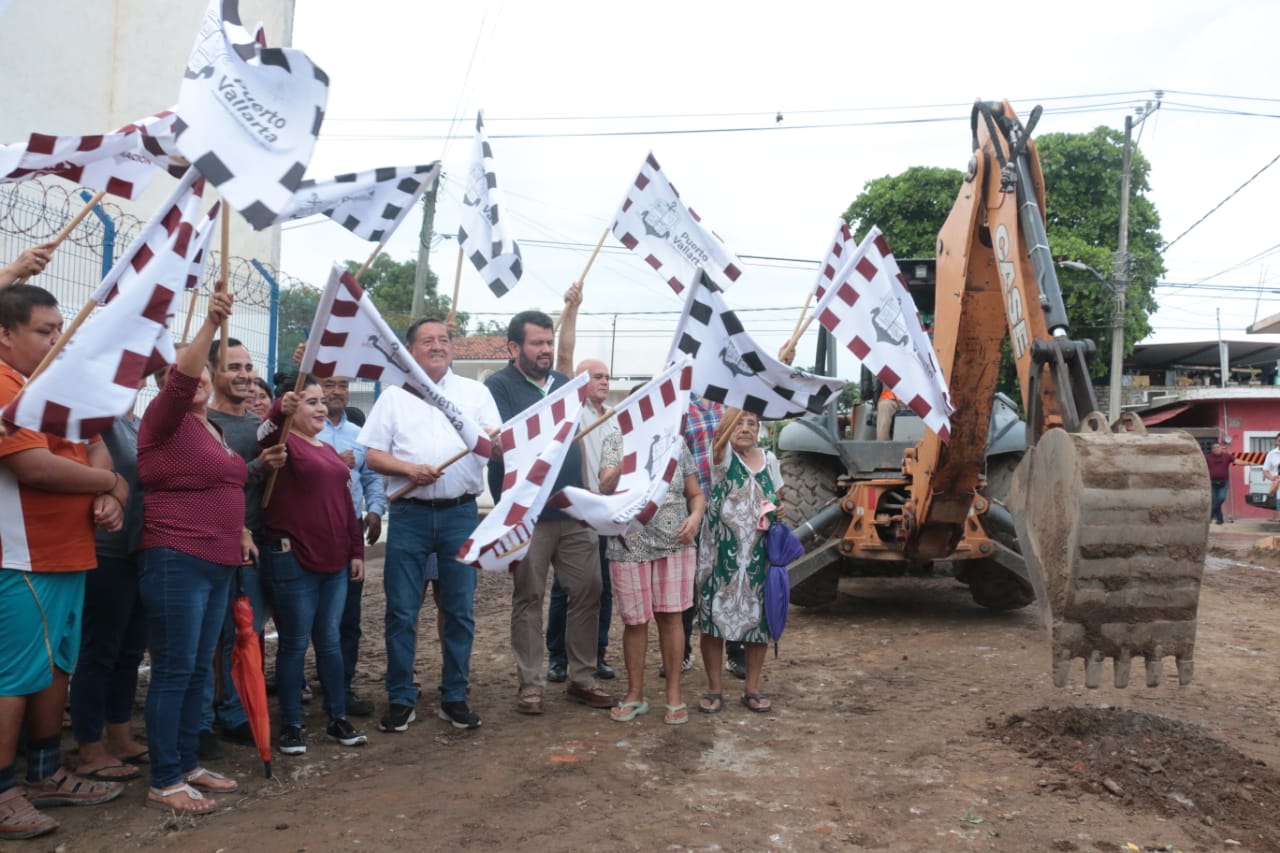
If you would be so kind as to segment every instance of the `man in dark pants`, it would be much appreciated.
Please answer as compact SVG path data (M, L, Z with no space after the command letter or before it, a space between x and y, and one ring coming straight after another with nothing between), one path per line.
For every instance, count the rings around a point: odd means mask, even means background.
M330 377L322 380L321 385L327 412L326 424L316 437L334 447L351 471L351 492L357 518L361 518L367 543L372 546L381 536L383 515L386 509L386 499L382 476L367 466L365 448L356 441L361 429L348 418L349 380L344 377ZM340 624L340 639L344 668L345 705L347 713L354 716L370 716L375 709L372 700L357 696L352 689L361 636L361 606L364 580L349 582L346 600Z

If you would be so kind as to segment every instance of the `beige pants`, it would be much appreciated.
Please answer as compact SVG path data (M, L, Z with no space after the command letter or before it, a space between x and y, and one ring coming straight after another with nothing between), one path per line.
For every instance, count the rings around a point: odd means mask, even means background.
M547 586L547 575L552 566L569 601L566 622L565 641L569 680L575 685L589 687L595 684L599 620L599 604L602 588L598 536L572 519L540 520L535 527L526 557L519 564L513 576L511 642L521 688L530 687L545 688L545 633L543 627L543 600Z
M899 406L897 399L879 399L877 404L876 441L888 441L892 439L893 422Z

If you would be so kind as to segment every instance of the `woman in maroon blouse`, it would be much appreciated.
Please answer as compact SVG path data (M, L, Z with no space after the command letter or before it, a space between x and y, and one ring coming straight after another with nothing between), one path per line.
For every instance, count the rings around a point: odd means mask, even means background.
M222 625L235 568L257 554L250 534L243 526L246 463L224 443L220 430L207 419L207 407L212 385L204 357L221 323L231 314L232 297L227 294L214 294L207 317L190 346L180 352L175 369L169 370L161 391L141 419L138 436L138 475L144 491L144 524L140 544L139 592L145 607L152 669L145 710L152 785L145 805L198 815L216 809L218 805L202 792L231 793L239 788L235 781L199 766L196 755L203 692Z
M301 704L304 658L309 639L313 645L328 718L327 736L345 746L363 745L368 740L346 718L343 660L338 632L349 582L363 578L363 543L350 492L350 469L333 447L317 438L326 421L327 411L319 381L308 375L298 396L288 392L273 404L270 417L259 431L259 443L264 449L277 443L285 418L281 406L297 396L297 407L286 442L287 462L279 472L272 497L264 512L264 526L270 546L269 569L278 637L277 682L282 722L279 750L289 755L306 753Z

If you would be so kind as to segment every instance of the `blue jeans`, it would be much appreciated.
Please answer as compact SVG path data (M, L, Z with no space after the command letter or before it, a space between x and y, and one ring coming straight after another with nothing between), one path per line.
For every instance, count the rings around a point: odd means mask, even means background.
M567 655L565 645L565 630L568 607L568 594L560 587L559 577L554 577L548 609L546 639L549 663L567 667ZM602 586L600 601L598 645L599 660L603 660L607 644L612 615L612 600L609 564L606 554L607 537L600 537L600 555Z
M139 592L144 606L152 668L145 712L152 786L165 787L179 783L183 774L198 767L197 750L204 686L210 677L213 655L221 629L234 568L202 560L172 549L158 548L141 551L139 569Z
M220 642L217 650L221 660L222 696L215 702L215 675L212 667L204 691L200 730L213 731L215 718L226 728L234 728L247 723L247 717L231 677L231 651L235 641L235 629L231 606L238 594L236 578L233 574L224 605L224 616ZM266 542L254 538L260 553L258 565L239 566L240 581L253 609L255 631L261 635L269 614L265 589L270 569Z
M354 677L358 660L360 641L362 637L361 617L362 597L364 581L349 581L339 630L341 651L343 660L343 682L345 691L350 691Z
M1211 520L1220 524L1224 523L1222 508L1227 498L1229 481L1223 480L1221 481L1211 481L1211 496L1212 500L1211 513Z
M70 705L73 733L78 743L96 743L104 738L104 724L125 724L131 720L140 664L146 645L146 626L139 596L138 555L124 557L100 557L98 568L87 573L83 613L80 653L70 688Z
M309 641L314 644L317 670L324 695L324 708L331 719L345 718L345 692L343 684L343 659L339 640L340 624L346 597L349 573L346 569L333 573L311 572L300 565L293 554L273 551L271 555L271 586L276 607L274 617L278 632L278 650L276 662L278 697L283 725L302 725L301 695L304 660Z
M442 703L467 700L470 660L474 636L474 598L477 582L477 570L456 560L458 552L479 522L475 501L443 510L398 500L392 504L383 578L386 598L385 633L387 660L386 690L391 704L414 705L420 691L412 684L418 621L429 571L428 558L431 553L438 557L438 584L444 624L443 666L440 686Z

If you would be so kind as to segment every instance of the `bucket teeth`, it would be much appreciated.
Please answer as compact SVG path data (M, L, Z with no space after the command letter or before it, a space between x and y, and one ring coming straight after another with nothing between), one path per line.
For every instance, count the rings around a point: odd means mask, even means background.
M1185 657L1176 657L1176 663L1180 685L1184 686L1190 683L1193 679L1194 661L1190 656Z
M1146 672L1146 682L1148 687L1156 687L1160 685L1162 678L1163 650L1160 646L1156 646L1150 655L1146 656L1145 660Z
M1099 687L1103 669L1104 657L1100 651L1094 650L1086 661L1085 668L1085 687L1092 689Z
M1126 688L1130 679L1131 661L1131 656L1128 650L1124 650L1114 661L1114 686L1121 689Z

